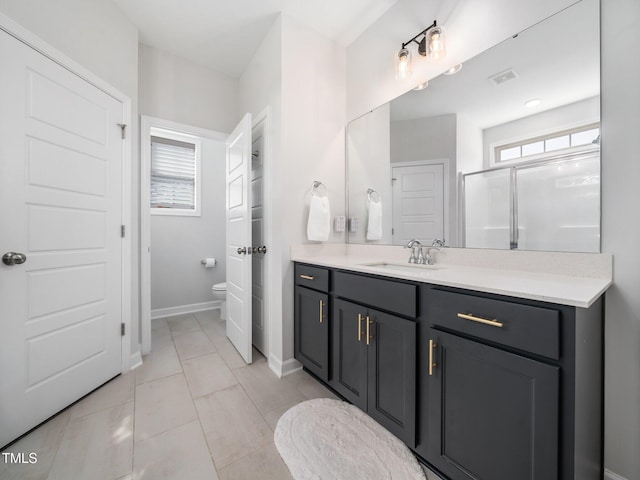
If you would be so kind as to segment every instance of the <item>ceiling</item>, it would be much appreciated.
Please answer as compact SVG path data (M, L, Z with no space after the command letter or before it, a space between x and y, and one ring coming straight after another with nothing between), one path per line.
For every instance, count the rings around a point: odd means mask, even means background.
M113 0L138 29L140 42L184 58L235 78L240 76L280 13L286 14L345 46L350 43L399 0L169 0Z

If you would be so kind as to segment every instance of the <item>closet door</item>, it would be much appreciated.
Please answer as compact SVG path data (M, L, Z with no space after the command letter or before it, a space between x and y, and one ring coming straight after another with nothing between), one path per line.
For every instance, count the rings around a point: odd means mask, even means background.
M122 314L122 172L123 142L119 125L123 120L123 104L6 33L0 31L0 220L0 253L3 257L0 271L0 448L118 374L121 370L122 354L121 322Z

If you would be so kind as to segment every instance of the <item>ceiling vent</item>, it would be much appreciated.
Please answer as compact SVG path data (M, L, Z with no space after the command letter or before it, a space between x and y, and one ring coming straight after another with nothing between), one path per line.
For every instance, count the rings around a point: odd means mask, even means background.
M517 74L512 68L497 74L488 78L496 85L500 85L507 82L512 80L518 78Z

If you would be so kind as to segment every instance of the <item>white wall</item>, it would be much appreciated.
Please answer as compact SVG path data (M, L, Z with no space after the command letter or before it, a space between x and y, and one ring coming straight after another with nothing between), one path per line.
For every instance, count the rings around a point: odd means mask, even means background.
M602 124L602 251L614 255L614 285L606 294L605 341L605 467L628 480L640 480L640 373L640 250L637 243L640 238L640 220L637 212L640 201L640 163L637 156L640 151L639 119L640 105L640 63L629 59L640 59L640 3L636 0L601 0Z
M349 243L374 243L393 244L392 226L392 185L390 180L391 172L391 139L390 105L386 104L361 117L349 123L349 132L347 138L348 172L349 182L349 216L359 218L359 227L356 233L349 232ZM366 241L368 214L367 191L370 187L380 194L382 203L383 218L382 222L383 234L382 239L377 241Z
M210 302L214 300L212 296L211 288L213 284L226 281L225 186L225 142L202 138L201 171L201 217L186 216L151 215L150 229L151 291L151 310ZM218 262L214 268L206 268L199 262L208 257L216 258Z
M287 16L282 16L282 147L280 163L281 188L283 193L281 205L283 242L283 359L293 358L293 265L290 261L290 246L306 242L306 224L311 188L314 179L323 182L328 189L332 216L344 215L345 155L345 48ZM330 242L344 242L345 234L331 233Z
M59 0L52 2L37 0L0 0L0 11L4 14L48 43L132 99L132 119L137 119L138 77L138 33L136 28L113 3L100 0ZM135 355L139 350L139 278L138 274L139 254L139 206L138 202L139 162L131 161L132 189L131 204L133 224L129 228L132 245L132 271L131 354ZM138 142L137 121L134 121L129 131L132 139L132 158L137 160Z
M439 116L397 121L391 122L391 162L404 162L425 160L448 159L452 161L455 172L457 126L456 114L448 114Z
M151 296L151 310L212 302L211 285L226 281L225 226L225 142L208 139L202 143L202 217L161 216L152 215L150 224ZM163 119L189 126L199 127L218 132L230 132L236 124L237 115L238 81L219 73L150 46L139 44L139 109L141 114ZM213 269L204 269L199 261L208 257L215 257L219 263Z
M483 146L483 131L474 122L459 113L457 116L457 134L456 143L457 159L456 163L458 172L469 172L483 169L483 160L482 156Z
M238 115L238 81L227 76L150 46L139 44L139 109L142 114L221 132L231 132L235 126Z

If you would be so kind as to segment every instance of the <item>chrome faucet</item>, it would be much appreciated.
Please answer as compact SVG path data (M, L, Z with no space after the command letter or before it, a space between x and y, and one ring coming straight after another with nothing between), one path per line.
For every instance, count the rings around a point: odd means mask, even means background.
M411 248L411 254L408 263L425 264L425 258L423 252L421 243L415 239L411 239L405 246L405 248ZM415 254L417 249L417 255Z
M440 246L433 245L429 247L426 247L426 253L423 264L424 263L428 265L433 265L435 262L434 255L431 254L432 249L437 251L440 250Z
M445 244L444 240L436 238L434 238L432 242L432 247L444 247L445 245Z
M425 263L432 266L435 262L434 255L431 254L431 251L434 250L438 251L442 247L444 247L444 240L438 239L439 238L434 238L431 246L426 248Z

